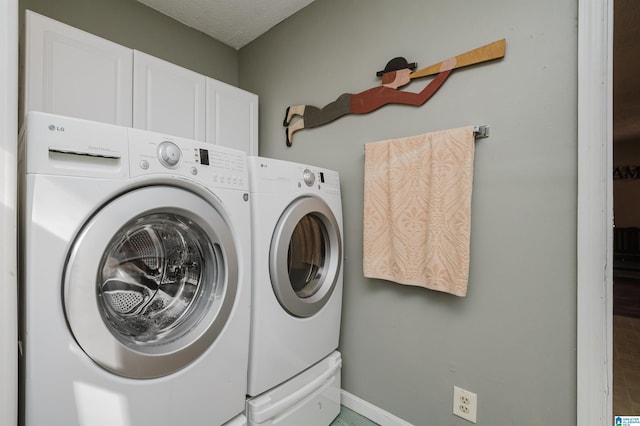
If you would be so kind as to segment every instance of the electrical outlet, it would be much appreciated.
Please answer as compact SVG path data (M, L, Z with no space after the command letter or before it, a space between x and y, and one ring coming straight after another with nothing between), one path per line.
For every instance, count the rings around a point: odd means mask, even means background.
M454 386L453 399L453 414L476 424L477 412L477 395L474 393L458 387Z

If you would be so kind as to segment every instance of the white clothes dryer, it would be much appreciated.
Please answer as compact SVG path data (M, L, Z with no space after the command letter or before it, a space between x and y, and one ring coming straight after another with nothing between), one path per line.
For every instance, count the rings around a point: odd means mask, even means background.
M343 283L343 238L342 209L339 176L337 172L307 165L260 157L248 157L252 206L253 261L251 338L248 383L248 395L256 396L282 383L315 364L336 350L339 342Z
M43 425L87 426L192 425L220 425L244 412L250 320L250 209L246 157L244 152L150 132L41 113L29 113L20 139L22 197L20 214L22 389L24 423L28 426Z

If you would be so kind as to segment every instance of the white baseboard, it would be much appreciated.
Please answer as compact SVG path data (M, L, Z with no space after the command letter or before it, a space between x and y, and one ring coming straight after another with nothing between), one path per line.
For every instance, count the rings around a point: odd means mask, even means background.
M341 403L342 405L359 414L382 426L413 426L411 423L407 422L388 412L352 394L344 390L341 390Z

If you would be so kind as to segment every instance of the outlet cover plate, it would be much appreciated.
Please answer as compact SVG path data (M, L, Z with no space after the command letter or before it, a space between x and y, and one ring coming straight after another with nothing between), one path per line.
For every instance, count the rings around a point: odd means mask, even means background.
M453 399L453 414L471 422L476 424L477 414L477 394L461 388L454 386Z

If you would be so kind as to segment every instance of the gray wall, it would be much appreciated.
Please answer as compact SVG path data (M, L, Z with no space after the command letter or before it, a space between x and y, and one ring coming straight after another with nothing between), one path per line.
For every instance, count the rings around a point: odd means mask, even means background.
M134 0L19 0L21 27L24 23L24 10L28 9L130 48L136 49L200 73L236 86L238 78L238 51L198 31L188 27Z
M577 1L528 1L396 0L318 0L239 51L240 86L260 96L260 155L328 167L341 172L346 256L341 345L344 389L417 425L469 425L451 414L453 385L478 393L478 425L570 425L576 422L576 210L577 187ZM469 291L466 298L362 277L363 147L364 143L472 124L490 124L492 137L476 142ZM347 116L325 126L296 133L293 148L286 148L282 124L286 106L300 103L322 106L344 92L357 92L379 84L374 74L392 57L404 56L422 67L503 37L508 40L505 60L455 71L435 97L422 107L387 106L368 115ZM418 91L424 83L414 82L405 90Z

